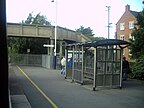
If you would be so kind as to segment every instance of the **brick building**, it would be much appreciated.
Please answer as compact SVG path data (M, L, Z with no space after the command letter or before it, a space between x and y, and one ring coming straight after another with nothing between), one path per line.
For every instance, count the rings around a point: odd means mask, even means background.
M132 39L131 34L134 29L134 25L137 21L136 16L137 16L139 12L133 11L130 10L130 5L126 5L125 7L125 11L124 13L119 20L116 25L116 38L119 39L127 41L129 41L129 40L131 37ZM129 61L130 59L130 55L131 57L130 50L127 48L125 48L123 54Z

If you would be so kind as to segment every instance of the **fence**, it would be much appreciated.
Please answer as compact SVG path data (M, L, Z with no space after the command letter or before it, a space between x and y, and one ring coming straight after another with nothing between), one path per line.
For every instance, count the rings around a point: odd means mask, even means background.
M53 56L47 55L41 55L27 54L11 54L10 57L10 61L12 64L16 64L26 66L37 66L44 67L49 69L53 69ZM57 69L60 69L60 59L58 55L57 60Z

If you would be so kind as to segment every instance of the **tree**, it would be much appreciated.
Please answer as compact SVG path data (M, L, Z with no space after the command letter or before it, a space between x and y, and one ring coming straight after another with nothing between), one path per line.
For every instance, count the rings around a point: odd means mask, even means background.
M140 13L138 13L137 18L137 23L135 27L135 29L132 33L132 39L130 39L130 44L131 42L130 49L131 49L132 57L137 59L138 58L142 55L144 54L144 40L143 42L144 38L144 10Z
M103 37L96 37L92 36L94 37L90 36L88 37L93 41L98 40L102 40L106 38Z
M85 28L82 26L81 25L79 29L76 29L76 32L82 33L83 35L88 36L94 36L93 31L90 27Z
M82 26L79 27L81 28L76 29L76 33L77 32L81 33L91 39L92 41L97 40L101 40L106 38L103 37L94 37L95 34L93 34L93 30L89 27L85 28Z
M135 78L142 79L144 78L144 66L143 68L144 64L144 40L143 42L144 38L144 9L142 12L138 13L137 18L137 23L135 27L135 29L132 34L132 39L130 39L130 47L132 55L132 57L136 59L136 61L132 67L132 68Z
M22 23L27 24L32 24L45 25L50 25L52 24L48 21L47 20L46 16L42 15L41 16L39 12L36 16L33 16L32 12L31 14L30 12L27 18L27 20L23 21L22 22Z

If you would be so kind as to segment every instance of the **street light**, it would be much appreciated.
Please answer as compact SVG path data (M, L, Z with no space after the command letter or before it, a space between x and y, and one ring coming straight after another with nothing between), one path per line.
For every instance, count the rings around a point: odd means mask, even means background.
M50 2L55 2L56 6L56 8L55 6L56 10L55 8L56 12L55 19L56 17L55 22L55 43L54 47L55 45L54 50L54 69L56 69L56 47L57 35L57 0L53 0Z
M111 7L110 6L106 6L106 8L108 8L107 12L108 10L108 27L107 25L108 29L108 38L109 40L110 32L110 28L111 26L109 25L113 24L109 22L110 20L110 9Z

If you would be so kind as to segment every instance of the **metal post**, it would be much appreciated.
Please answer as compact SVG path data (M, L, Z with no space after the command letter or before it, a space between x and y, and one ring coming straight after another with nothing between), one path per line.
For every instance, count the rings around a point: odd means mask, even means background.
M97 75L97 46L94 51L94 74L93 87L93 91L97 90L96 89L96 85Z
M123 52L123 48L121 48L120 51L121 55L120 53L120 63L121 61L120 65L121 63L120 68L120 78L119 76L120 80L119 78L120 82L120 90L122 87L122 64Z
M55 42L54 55L54 69L56 69L56 50L57 46L56 48L57 35L57 0L53 1L55 0L50 1L53 2L55 2L56 6L56 10L55 8L56 12L56 14L55 19L56 17L55 22Z
M83 58L84 54L84 48L85 47L81 46L82 50L82 62L81 60L82 64L82 69L81 80L81 84L83 84L84 80L83 82L84 78L83 80L84 76L84 56Z
M59 45L60 50L59 53L60 59L62 57L63 53L63 41L60 41L60 47Z
M108 40L110 36L110 25L113 23L110 23L110 6L105 6L109 9L107 10L108 12L108 27L107 25L108 29Z
M75 46L72 46L73 54L72 53L73 57L72 55L73 59L72 72L72 83L74 80L74 75L75 63Z
M65 80L68 74L68 48L65 48L65 54L66 60L65 73Z

